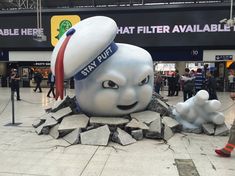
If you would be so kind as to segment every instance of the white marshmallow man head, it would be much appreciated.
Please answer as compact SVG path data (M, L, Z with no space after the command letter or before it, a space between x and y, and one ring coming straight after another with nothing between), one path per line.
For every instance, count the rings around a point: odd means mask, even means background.
M97 116L119 116L127 114L145 109L150 101L152 96L153 84L153 66L152 59L149 53L143 49L132 45L124 44L118 44L118 49L115 54L111 56L111 58L106 61L91 74L85 79L79 81L75 81L76 94L80 108L86 113L90 115Z
M147 106L151 99L153 86L153 68L152 59L149 53L143 49L132 45L122 44L115 44L113 41L117 32L117 25L113 20L107 17L98 16L85 19L74 26L62 36L55 48L52 55L51 68L56 77L56 86L57 92L56 97L60 97L63 98L63 79L75 76L75 88L79 106L84 113L96 116L119 116L142 110Z

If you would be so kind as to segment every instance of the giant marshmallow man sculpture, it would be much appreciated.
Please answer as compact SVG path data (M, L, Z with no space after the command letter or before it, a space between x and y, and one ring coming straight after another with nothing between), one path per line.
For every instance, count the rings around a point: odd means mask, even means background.
M153 86L153 65L151 55L145 50L133 45L118 43L113 43L118 29L115 21L110 18L102 16L97 16L83 20L68 30L60 39L53 51L51 62L51 68L53 73L56 77L56 98L63 99L63 84L64 80L74 76L75 80L75 86L76 96L79 108L82 112L90 116L123 116L135 112L145 110L152 98ZM188 105L182 104L178 106L176 114L179 119L182 114L184 120L191 120L188 116L187 106L194 107L194 104L203 104L203 107L199 106L197 107L201 113L209 111L212 113L216 110L212 108L208 110L205 108L210 107L211 101L202 101L199 97L199 101L188 101ZM203 119L206 116L201 114ZM197 117L194 113L192 117ZM190 111L190 117L193 112Z

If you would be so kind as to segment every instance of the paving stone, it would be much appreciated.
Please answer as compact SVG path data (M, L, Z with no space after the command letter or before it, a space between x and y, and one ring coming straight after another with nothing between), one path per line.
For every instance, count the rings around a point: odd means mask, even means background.
M170 127L169 128L166 124L164 130L164 138L165 140L169 140L170 138L174 136L174 134Z
M208 123L206 124L202 124L202 127L205 134L209 135L213 135L215 132L215 125L211 123L210 124Z
M44 123L44 121L39 119L38 119L34 121L32 125L35 129L36 128L40 126L40 125Z
M65 116L70 114L72 111L70 107L66 107L66 108L61 109L53 113L50 113L51 116L58 121Z
M149 124L153 121L159 118L160 118L160 114L156 112L150 111L141 111L143 112L134 113L130 114L132 119L135 119L139 121L139 122L143 122L144 123Z
M131 133L132 137L137 140L142 140L143 138L143 130L141 129L137 130L132 130Z
M50 134L53 138L58 139L60 134L59 135L58 127L59 129L59 124L56 125L50 129L49 136Z
M81 129L76 129L74 130L62 138L65 140L69 143L73 145L74 144L78 144L80 142L79 138L80 132L81 134Z
M91 126L92 124L97 125L95 124L103 125L107 124L108 125L122 125L128 123L129 121L128 119L119 117L111 117L113 118L107 117L92 117L91 116L90 121Z
M222 124L224 125L217 125L215 130L215 134L213 135L218 136L225 136L229 134L229 129L226 124Z
M124 131L119 128L117 128L117 131L113 134L112 139L113 141L125 146L126 145L128 145L136 142L137 141L133 138L132 137L131 135Z
M63 118L62 122L61 122L58 130L61 131L73 130L79 128L86 128L88 124L89 120L89 117L85 116L87 115L81 114L76 114L78 115L73 115L67 116Z
M48 117L45 122L44 125L44 127L51 126L49 127L56 125L58 123L54 118L50 117Z
M137 119L133 119L125 126L127 127L135 129L137 128L142 129L149 129L149 127L145 124L136 120Z
M104 125L104 126L84 132L80 134L81 144L94 145L101 145L106 146L108 144L110 133L110 129L109 131L108 125Z

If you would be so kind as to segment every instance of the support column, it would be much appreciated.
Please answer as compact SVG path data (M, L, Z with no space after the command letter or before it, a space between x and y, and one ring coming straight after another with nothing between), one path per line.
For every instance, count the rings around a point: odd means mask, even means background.
M186 62L182 61L177 61L179 62L176 62L175 66L177 70L178 70L180 75L183 75L185 71L186 66Z

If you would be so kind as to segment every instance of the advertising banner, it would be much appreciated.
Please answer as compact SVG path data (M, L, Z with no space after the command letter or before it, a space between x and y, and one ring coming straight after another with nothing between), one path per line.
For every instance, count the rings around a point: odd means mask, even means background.
M219 24L220 19L228 16L228 10L221 10L217 9L209 10L189 10L185 9L177 10L178 9L172 10L167 9L165 10L146 10L124 11L88 12L74 12L74 11L63 13L43 13L42 22L42 29L37 29L36 20L36 14L31 15L23 14L19 15L15 14L0 16L0 48L45 48L52 49L57 42L60 36L70 27L85 18L97 15L109 16L115 20L118 26L117 36L114 42L128 43L143 47L181 47L185 46L192 47L216 46L221 47L234 46L235 36L235 27L228 28L225 24ZM41 30L47 37L47 41L41 42L33 40L33 36L37 34L38 30Z

